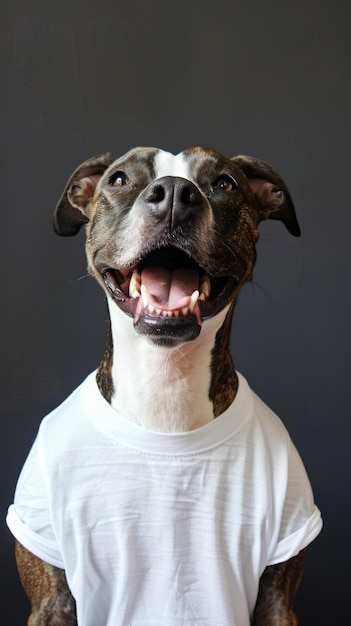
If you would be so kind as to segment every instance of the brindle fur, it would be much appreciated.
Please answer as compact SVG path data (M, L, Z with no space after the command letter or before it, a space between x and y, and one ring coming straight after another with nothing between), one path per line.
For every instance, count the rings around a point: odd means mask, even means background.
M96 376L97 384L100 391L104 398L110 403L114 392L114 385L111 374L113 361L113 346L112 337L111 322L108 315L107 324L107 338L105 351L104 356L98 368Z
M253 626L297 626L298 622L297 618L293 610L293 602L303 574L306 554L306 548L299 553L299 554L288 561L280 564L267 567L260 579L259 592L256 604L253 620Z
M16 543L16 557L17 565L21 581L29 599L31 606L31 614L28 620L28 626L77 626L76 611L75 602L68 587L64 570L57 568L46 563L35 556L17 542Z
M216 341L212 356L212 376L209 397L213 403L214 409L214 416L217 417L223 413L230 405L233 401L236 395L238 387L238 379L231 356L230 347L230 333L234 304L233 302L228 312L225 320L216 337Z

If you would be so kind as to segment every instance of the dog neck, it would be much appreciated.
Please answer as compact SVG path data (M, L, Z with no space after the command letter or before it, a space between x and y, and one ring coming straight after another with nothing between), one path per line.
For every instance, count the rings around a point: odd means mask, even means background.
M149 430L164 432L186 432L197 428L207 423L226 409L233 400L236 392L236 376L229 351L229 341L225 341L227 354L223 355L223 341L219 347L220 337L219 328L224 328L229 308L204 323L198 339L183 344L175 348L167 348L158 346L137 334L134 329L132 319L121 312L113 302L109 303L111 326L111 335L104 358L98 371L97 379L101 391L115 409L132 422L136 423ZM219 348L221 355L219 367L215 367L213 359Z

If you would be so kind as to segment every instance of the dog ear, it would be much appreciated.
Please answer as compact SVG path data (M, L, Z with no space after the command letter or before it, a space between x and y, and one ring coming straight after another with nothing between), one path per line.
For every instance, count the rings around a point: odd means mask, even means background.
M274 219L281 220L292 235L297 236L301 234L294 207L290 194L284 182L278 172L271 167L268 163L248 156L239 155L231 159L235 164L239 166L245 174L258 202L260 221L267 219Z
M89 222L90 205L98 182L101 177L107 168L113 163L116 158L112 153L105 153L89 159L83 163L74 171L67 184L63 194L56 208L54 215L54 229L57 234L64 236L71 236L76 235L83 224Z

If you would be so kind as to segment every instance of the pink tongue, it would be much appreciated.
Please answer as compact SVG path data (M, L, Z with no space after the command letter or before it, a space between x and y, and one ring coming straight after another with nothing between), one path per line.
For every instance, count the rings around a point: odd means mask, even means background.
M176 310L189 305L191 294L198 289L199 279L199 274L195 269L185 268L180 268L172 271L162 267L147 267L142 271L141 278L141 283L146 287L148 295L148 302L158 308L165 310Z

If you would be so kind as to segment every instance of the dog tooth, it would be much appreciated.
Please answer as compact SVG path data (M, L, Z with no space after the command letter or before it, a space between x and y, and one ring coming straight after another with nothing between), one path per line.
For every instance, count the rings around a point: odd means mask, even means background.
M153 314L151 315L155 314L156 310L155 307L150 304L148 305L148 309L150 313L151 314Z
M183 307L181 310L184 316L186 316L187 315L189 311L189 307Z
M173 310L173 316L175 317L179 317L180 313L180 312L179 310L175 310L174 312Z
M156 315L161 316L162 313L161 309L157 309L157 308L155 309Z
M135 270L134 270L131 277L129 287L129 295L134 298L138 297L140 295L141 277L139 273Z
M211 283L209 278L208 275L203 275L201 280L200 287L200 300L204 300L209 298L211 293Z
M197 300L198 302L199 295L199 291L197 290L195 290L192 295L190 300L189 307L191 313L193 313Z

